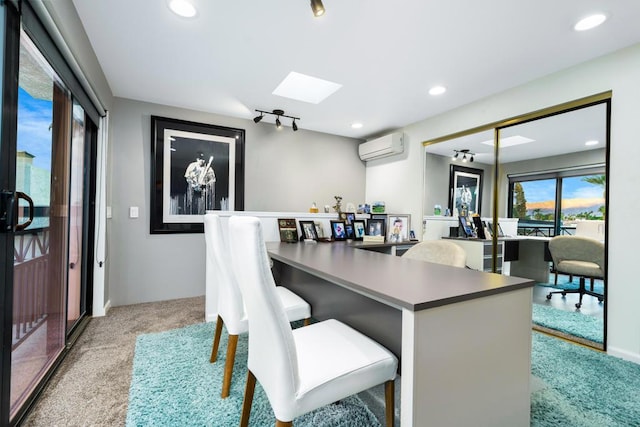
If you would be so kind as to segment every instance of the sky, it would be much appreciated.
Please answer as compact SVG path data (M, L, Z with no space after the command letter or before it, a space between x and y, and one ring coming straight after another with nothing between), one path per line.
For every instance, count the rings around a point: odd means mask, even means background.
M563 178L563 199L579 199L585 201L585 206L592 206L599 203L604 204L603 189L601 186L592 184L582 181L582 177ZM555 199L555 179L544 180L523 182L522 183L528 208L530 204L540 204L543 202L549 202L553 203Z
M52 114L53 110L52 105L52 101L36 99L32 97L23 89L19 87L18 100L18 122L17 145L18 151L26 151L35 157L33 161L34 166L50 171L51 169L51 143L52 134L49 128L53 122Z

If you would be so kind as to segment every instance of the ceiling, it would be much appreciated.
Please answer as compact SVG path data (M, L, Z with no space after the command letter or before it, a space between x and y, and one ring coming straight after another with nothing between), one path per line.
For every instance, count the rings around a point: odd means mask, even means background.
M523 137L532 141L516 145L501 146L499 153L500 162L504 164L512 162L561 155L578 152L605 148L607 143L606 104L602 103L592 106L501 129L500 134L501 142L513 136ZM466 149L475 154L474 161L479 163L494 164L494 146L486 143L494 139L493 129L477 133L426 146L425 150L430 153L446 156L452 156L455 150ZM584 145L588 141L599 141L594 145Z
M289 115L299 117L298 128L363 139L377 136L596 57L640 42L640 1L546 0L527 2L509 0L463 1L420 0L388 1L323 0L327 14L314 19L308 0L235 1L192 0L199 13L193 18L180 18L170 11L165 0L72 0L100 63L114 96L248 119L256 116L255 109L267 110L282 109ZM341 84L342 88L317 105L271 94L289 72L293 71ZM573 23L592 12L604 12L609 18L602 26L587 32L573 32ZM434 97L427 93L434 84L447 86L447 93ZM274 117L266 117L257 127L274 121ZM362 129L351 129L352 122L362 122ZM290 126L290 120L283 120L284 126Z

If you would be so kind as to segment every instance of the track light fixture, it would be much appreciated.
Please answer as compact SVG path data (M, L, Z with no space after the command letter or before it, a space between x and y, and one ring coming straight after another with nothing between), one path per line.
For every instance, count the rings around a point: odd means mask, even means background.
M473 162L474 160L475 153L469 152L471 151L467 149L463 149L461 150L452 150L454 151L454 155L452 156L452 160L456 161L459 159L459 155L462 154L462 162Z
M261 116L257 116L253 119L256 124L261 121L265 114L275 115L276 117L275 123L277 128L280 129L282 128L282 124L280 120L281 117L284 117L292 119L292 127L293 131L297 131L298 127L295 120L300 120L300 118L287 115L285 115L283 110L279 109L276 109L270 112L256 109L255 111L259 112Z
M315 17L319 17L323 15L325 11L323 4L321 0L311 0L310 3L312 11Z

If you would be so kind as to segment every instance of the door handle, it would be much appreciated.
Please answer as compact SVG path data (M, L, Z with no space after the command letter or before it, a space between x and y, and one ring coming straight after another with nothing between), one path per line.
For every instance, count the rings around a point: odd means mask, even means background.
M16 224L15 229L16 231L20 231L25 229L32 223L34 216L34 207L33 200L26 194L22 192L16 192L16 200L22 199L28 202L29 208L29 219L25 222L21 224ZM15 203L15 212L16 210L15 218L19 217L17 211L18 211L19 203Z
M0 232L7 233L13 231L14 218L14 214L16 210L14 206L15 202L15 193L11 191L4 190L0 192Z

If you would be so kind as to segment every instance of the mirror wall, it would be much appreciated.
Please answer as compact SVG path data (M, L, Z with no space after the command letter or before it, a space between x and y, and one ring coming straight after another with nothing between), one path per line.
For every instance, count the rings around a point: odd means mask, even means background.
M606 262L606 185L609 133L610 93L592 97L430 141L425 142L424 239L447 238L458 223L457 213L479 214L483 221L485 236L485 260L480 264L468 256L478 241L458 240L468 253L467 265L473 268L530 278L535 281L533 314L534 328L558 335L598 348L606 349L606 273L592 280L557 270L548 244L554 236L579 236L595 241L596 264ZM461 211L460 202L463 189L459 182L471 184L472 196L470 205ZM449 207L452 217L434 216L435 205L441 205L443 215ZM580 288L582 279L588 294L571 293ZM481 176L481 183L476 187L469 177ZM565 248L562 257L570 256ZM565 239L572 243L579 239Z

